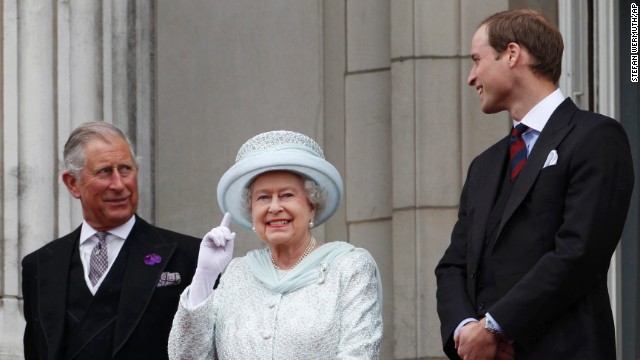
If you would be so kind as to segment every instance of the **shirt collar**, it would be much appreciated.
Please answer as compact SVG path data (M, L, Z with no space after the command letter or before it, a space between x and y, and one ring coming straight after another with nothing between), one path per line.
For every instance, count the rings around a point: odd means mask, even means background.
M521 120L520 122L532 129L541 132L552 114L556 109L565 99L565 98L560 89L558 88L533 107ZM518 124L518 121L513 120L514 126Z
M127 222L123 224L107 231L114 235L124 240L126 240L133 227L135 223L135 216L132 216ZM94 235L96 234L97 230L96 230L84 220L83 220L80 237L80 243L81 245Z

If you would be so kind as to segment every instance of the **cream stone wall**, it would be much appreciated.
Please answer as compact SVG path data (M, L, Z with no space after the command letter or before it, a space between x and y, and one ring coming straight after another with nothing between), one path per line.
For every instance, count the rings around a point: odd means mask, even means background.
M284 129L300 131L324 143L322 11L321 3L314 1L261 1L245 0L212 2L204 1L159 1L157 9L158 99L157 134L157 222L163 226L200 237L212 227L218 225L222 217L217 203L216 186L223 173L234 163L237 150L249 138L263 131ZM250 232L240 230L234 254L239 255L260 245L259 239Z

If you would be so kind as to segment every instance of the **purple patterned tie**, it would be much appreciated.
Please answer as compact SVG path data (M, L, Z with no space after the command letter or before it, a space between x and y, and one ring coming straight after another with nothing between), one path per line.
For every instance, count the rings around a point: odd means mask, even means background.
M107 232L100 231L95 234L99 241L97 245L95 245L91 253L90 261L90 265L89 278L91 282L94 286L105 272L108 266L108 256L106 238Z
M522 138L522 134L529 128L525 125L520 123L514 127L512 131L509 139L510 147L510 178L513 182L517 177L520 171L524 166L526 162L527 157L527 153L526 144Z

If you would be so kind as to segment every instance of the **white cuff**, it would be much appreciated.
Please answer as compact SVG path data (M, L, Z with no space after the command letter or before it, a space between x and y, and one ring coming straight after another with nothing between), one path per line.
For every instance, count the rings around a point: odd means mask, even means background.
M454 336L458 333L463 326L470 322L478 322L478 320L474 318L467 318L460 322L460 323L456 328L454 331Z
M507 340L508 343L513 343L513 341L508 338L508 337L499 324L488 312L485 315L485 317L491 321L495 326L498 331L503 338L503 339Z

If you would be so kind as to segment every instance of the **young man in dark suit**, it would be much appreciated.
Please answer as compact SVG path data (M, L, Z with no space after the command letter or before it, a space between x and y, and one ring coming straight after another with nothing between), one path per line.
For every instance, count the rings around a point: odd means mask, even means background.
M470 166L461 196L458 220L453 230L450 244L435 270L437 281L437 301L444 351L452 359L615 359L615 332L607 285L607 273L612 255L620 238L628 211L634 178L629 142L622 126L611 118L578 109L571 99L564 97L556 85L560 76L563 41L556 26L539 13L531 10L514 10L494 14L483 22L473 37L471 45L472 68L467 82L477 90L484 113L509 112L514 124L512 132L474 159Z
M23 258L23 290L26 325L24 336L25 359L167 359L168 336L181 292L191 282L196 266L200 240L150 225L135 214L138 200L137 165L132 147L124 134L116 127L103 122L82 124L71 133L64 150L65 169L62 179L70 193L81 202L84 221L75 231L46 245Z

